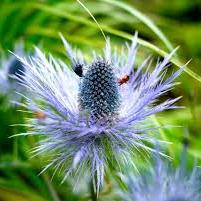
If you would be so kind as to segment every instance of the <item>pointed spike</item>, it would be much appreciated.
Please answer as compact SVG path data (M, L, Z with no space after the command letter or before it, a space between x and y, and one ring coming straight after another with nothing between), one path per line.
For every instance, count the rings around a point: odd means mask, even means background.
M66 50L67 56L68 54L70 61L71 59L72 64L76 63L75 62L75 54L72 49L72 48L69 43L68 43L64 37L60 32L59 34Z
M84 76L83 75L83 67L84 63L83 65L80 60L79 62L77 58L76 59L76 54L73 50L69 43L65 40L64 36L60 33L59 34L61 38L67 53L67 55L68 55L71 62L73 66L73 71L80 77Z

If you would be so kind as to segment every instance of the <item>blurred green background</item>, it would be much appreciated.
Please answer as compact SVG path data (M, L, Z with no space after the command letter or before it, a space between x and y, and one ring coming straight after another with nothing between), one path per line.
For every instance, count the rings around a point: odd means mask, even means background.
M113 46L118 47L131 39L133 34L138 30L140 47L137 57L136 63L139 64L147 55L151 54L155 58L163 56L174 48L180 46L177 54L172 61L173 63L169 73L178 69L179 65L184 64L191 59L187 70L176 80L181 83L164 97L171 97L184 96L177 104L185 107L185 109L174 111L168 111L158 115L154 120L156 124L164 126L173 125L181 126L182 127L166 128L160 129L161 137L172 142L167 148L168 154L174 158L174 163L177 164L179 159L181 149L184 141L188 140L189 144L189 167L193 162L195 158L200 165L201 151L201 78L198 76L201 75L201 0L124 0L120 1L116 0L82 0L84 4L90 11L99 23L103 30L106 36L110 36ZM50 0L27 1L25 0L0 0L0 57L9 57L9 50L13 50L17 43L23 42L27 52L33 51L34 44L40 46L46 53L50 53L63 59L68 62L66 57L64 48L58 34L60 32L65 36L70 43L84 51L88 56L91 52L91 48L98 51L104 47L105 42L100 30L89 14L78 2L71 0L62 1ZM38 176L45 164L44 160L37 157L31 158L30 150L36 145L37 139L33 137L21 137L9 138L10 136L25 131L24 127L10 126L11 125L24 122L24 114L18 111L20 108L6 106L8 100L5 96L1 96L0 101L0 201L38 201L51 200L58 201L69 200L90 200L89 194L86 189L82 189L77 192L72 192L73 186L71 180L60 185L62 175L56 174L51 181L52 170ZM100 197L103 200L114 200L113 195L116 187L106 185Z

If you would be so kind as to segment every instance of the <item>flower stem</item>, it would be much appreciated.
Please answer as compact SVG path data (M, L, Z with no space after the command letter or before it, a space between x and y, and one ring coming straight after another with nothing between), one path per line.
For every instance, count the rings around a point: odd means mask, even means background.
M54 201L60 201L60 200L56 191L51 183L47 174L45 173L43 174L42 175L42 176L47 185L48 188L52 198Z
M93 201L98 201L97 193L95 192L93 184L93 180L92 182L91 180L90 185L91 199Z

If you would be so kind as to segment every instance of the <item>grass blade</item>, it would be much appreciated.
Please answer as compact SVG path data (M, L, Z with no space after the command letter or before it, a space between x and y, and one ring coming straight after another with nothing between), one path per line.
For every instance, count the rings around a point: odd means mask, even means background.
M162 32L154 23L153 21L152 21L146 16L138 10L134 8L134 7L119 1L109 0L100 0L116 6L125 10L132 14L134 16L146 25L159 37L170 51L173 50L173 47L170 42L167 38Z

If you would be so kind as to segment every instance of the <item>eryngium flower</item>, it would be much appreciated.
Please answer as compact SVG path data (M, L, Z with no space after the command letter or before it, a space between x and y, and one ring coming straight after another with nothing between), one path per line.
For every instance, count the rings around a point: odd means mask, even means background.
M121 196L123 199L123 201L201 201L201 173L199 169L195 166L192 172L187 171L185 161L185 154L183 154L182 161L179 167L176 169L172 167L172 164L165 162L158 158L155 164L153 169L151 168L146 172L140 176L135 175L131 173L128 177L123 177L126 184L128 188L128 192L121 192Z
M52 160L45 169L53 166L58 170L59 168L64 169L65 174L64 179L66 179L70 173L82 174L80 170L90 170L93 183L97 191L103 183L105 169L109 164L115 167L115 163L119 166L125 163L132 163L132 156L135 150L144 149L148 151L153 150L147 145L153 142L153 138L149 136L148 132L151 128L144 122L152 115L167 109L175 108L174 104L179 98L162 102L157 104L155 100L174 86L173 82L178 75L182 72L182 68L164 80L164 72L170 59L174 52L173 52L162 61L158 63L153 71L149 71L147 67L150 59L146 59L138 69L134 72L134 63L137 50L137 34L133 39L131 46L122 49L122 53L119 56L116 51L111 51L110 43L108 39L102 56L94 53L92 61L87 62L79 51L73 50L69 44L62 38L69 58L71 62L71 66L67 66L64 62L54 59L51 55L47 58L38 48L36 51L37 56L30 58L30 60L19 58L30 72L25 77L21 76L21 80L24 84L36 97L40 97L37 101L27 98L27 107L31 106L31 110L38 111L44 114L46 118L42 121L37 121L33 118L30 122L31 134L36 135L40 134L46 137L35 150L38 154L45 152L53 156Z
M18 77L24 73L25 71L25 69L22 63L13 55L12 55L7 59L5 59L1 61L0 68L1 66L0 73L0 93L5 96L11 101L19 102L22 97L17 94L16 92L21 92L27 89L21 85L19 80L14 79L17 77ZM23 50L23 45L21 44L15 48L14 53L20 55L20 56L24 56L25 54ZM12 104L11 104L12 106L14 105Z

